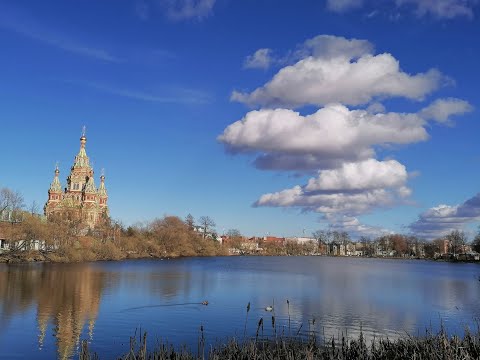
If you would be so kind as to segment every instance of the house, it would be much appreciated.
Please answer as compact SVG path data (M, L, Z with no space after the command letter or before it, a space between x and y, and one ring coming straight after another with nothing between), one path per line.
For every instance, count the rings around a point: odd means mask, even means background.
M346 254L346 246L340 243L334 241L329 244L329 251L330 255L337 256L345 256Z
M367 254L366 244L359 242L355 243L354 244L354 256L366 256Z
M224 239L222 238L224 237L218 237L214 232L207 230L204 234L204 227L199 225L194 225L193 227L193 231L197 233L203 237L212 239L218 241L222 243Z
M259 246L257 241L252 241L249 239L244 239L241 243L241 245L240 245L243 252L250 253L259 251Z
M44 251L51 250L58 247L54 246L48 246L44 240L20 240L13 243L8 242L6 239L0 239L0 253L8 251L14 249L22 251L34 250L37 251Z
M450 245L450 241L447 239L441 239L439 242L439 250L441 255L448 254L449 252Z
M353 242L348 242L345 246L345 255L348 256L356 256L356 244Z
M307 237L288 237L290 238L285 238L285 241L288 241L296 243L302 245L310 243L315 243L317 242L316 239Z
M457 260L466 261L479 261L480 259L480 254L479 254L475 252L471 251L470 252L462 253L463 254L458 254L456 258Z
M8 245L6 233L3 225L5 224L0 223L0 253L1 253L9 248L9 243Z
M324 241L318 240L317 243L317 253L320 255L327 255L328 253L328 246Z
M285 242L285 238L283 238L272 236L264 236L263 238L263 242L267 244L273 244L281 246L283 246Z
M29 250L44 251L53 250L58 248L58 245L49 245L43 240L36 239L34 240L17 240L13 241L10 237L10 241L7 232L8 229L12 223L0 222L0 253L5 252L11 250L16 250L25 251Z
M7 239L1 239L0 237L0 253L1 253L9 249L9 245L6 240ZM1 234L0 236L1 238Z
M261 250L259 247L257 239L253 237L252 238L242 237L235 237L231 238L225 235L222 237L224 245L228 247L230 254L251 254L257 252Z

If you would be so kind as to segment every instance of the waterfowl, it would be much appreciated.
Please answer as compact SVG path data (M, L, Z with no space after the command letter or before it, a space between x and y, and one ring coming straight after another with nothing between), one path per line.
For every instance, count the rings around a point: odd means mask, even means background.
M208 306L208 301L206 300L204 301L202 301L201 304L206 306L207 304Z
M273 311L273 306L268 306L265 308L265 312L266 311L270 312Z

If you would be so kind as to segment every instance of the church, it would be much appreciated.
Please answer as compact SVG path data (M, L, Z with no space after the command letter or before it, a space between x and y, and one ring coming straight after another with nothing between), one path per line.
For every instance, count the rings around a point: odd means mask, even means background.
M66 220L73 221L78 221L87 227L92 229L97 225L99 225L109 218L109 211L107 203L108 199L107 191L105 185L105 177L103 173L100 178L100 184L98 188L95 185L93 168L90 164L90 160L86 153L86 144L87 140L84 127L80 141L80 149L75 158L68 177L66 186L63 190L59 177L60 172L58 166L56 166L54 178L48 191L48 199L44 207L44 212L48 220L49 219L56 217Z

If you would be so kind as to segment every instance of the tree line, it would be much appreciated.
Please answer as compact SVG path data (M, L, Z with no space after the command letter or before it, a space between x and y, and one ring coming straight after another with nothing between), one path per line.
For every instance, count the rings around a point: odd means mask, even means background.
M348 233L344 232L324 230L319 230L312 233L313 238L320 244L330 245L334 243L342 245L346 247L350 244L359 244L356 248L360 250L363 256L375 256L381 254L387 254L398 257L419 257L434 258L443 254L447 254L456 257L460 254L464 254L472 250L480 254L480 226L474 239L470 242L465 232L458 230L453 230L445 236L432 240L425 240L413 235L395 234L386 234L373 238L365 236L361 236L357 242L352 241Z
M480 229L470 243L464 231L453 230L445 237L431 241L427 241L414 236L398 234L388 234L373 238L363 236L357 241L353 241L346 231L317 230L312 233L313 242L297 243L288 240L281 243L272 243L263 238L254 238L255 248L249 247L253 240L245 238L238 229L230 229L222 236L224 243L217 241L218 235L215 229L216 223L210 216L200 216L197 221L190 213L185 219L174 216L164 216L148 222L126 227L119 221L108 219L93 229L87 229L80 219L51 216L47 219L38 214L38 206L34 202L28 208L21 193L7 188L0 188L0 233L7 242L9 253L16 253L33 248L36 241L42 241L41 253L44 258L56 261L75 261L105 259L116 259L152 256L157 257L196 256L226 255L230 253L243 254L261 253L267 255L307 255L311 254L334 255L358 255L358 249L362 256L385 256L433 258L446 252L454 257L472 250L480 253Z
M0 191L0 233L5 242L2 256L11 259L32 256L30 250L40 243L40 250L35 256L40 260L65 261L112 260L127 258L156 257L200 256L222 255L227 253L217 240L214 232L215 222L208 216L201 216L197 226L194 218L190 215L184 220L176 216L164 216L145 223L125 227L121 222L111 219L106 219L99 225L92 229L86 228L81 219L73 217L66 219L59 216L51 216L47 219L39 213L35 203L27 209L22 194L3 187ZM199 227L204 230L198 232Z

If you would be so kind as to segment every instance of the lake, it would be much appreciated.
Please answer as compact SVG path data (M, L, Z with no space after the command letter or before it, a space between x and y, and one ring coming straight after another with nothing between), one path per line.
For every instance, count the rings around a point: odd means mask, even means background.
M442 321L448 332L463 335L464 326L476 329L476 321L480 316L480 267L476 264L448 263L411 260L317 257L218 257L214 258L190 258L163 260L140 260L75 264L42 264L0 265L0 359L44 359L77 357L80 340L86 339L91 342L90 349L109 359L128 353L129 337L147 331L151 344L158 338L176 345L185 344L196 351L201 325L209 344L233 336L242 339L246 328L247 336L254 336L260 318L264 317L264 334L272 334L272 312L265 311L266 306L273 306L278 334L315 332L319 337L330 337L345 332L350 336L357 336L361 328L367 337L386 335L393 338L406 334L423 335L427 328L437 331ZM246 308L250 301L251 307L246 319ZM208 306L200 304L206 299Z

